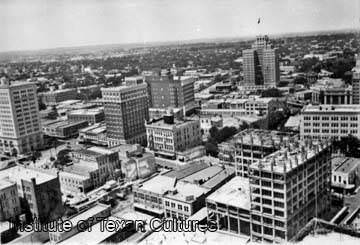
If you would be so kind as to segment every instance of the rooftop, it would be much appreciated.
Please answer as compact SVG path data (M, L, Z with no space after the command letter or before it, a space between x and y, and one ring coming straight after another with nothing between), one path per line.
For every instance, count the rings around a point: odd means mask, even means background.
M97 223L91 227L91 231L90 232L87 230L83 232L80 232L63 241L57 244L75 244L82 245L95 244L99 244L111 236L118 232L121 232L121 230L115 230L115 231L107 229L101 228L101 222ZM109 217L105 220L117 222L117 220L121 220L120 219L112 216Z
M95 146L94 146L89 148L86 150L98 153L104 155L108 154L112 154L114 152L106 148Z
M104 124L95 124L93 125L92 125L83 129L78 130L81 132L82 132L97 134L102 133L106 131L106 125Z
M9 179L5 178L2 179L0 179L0 190L8 188L14 185L15 184L17 184Z
M215 188L217 186L227 179L229 177L234 175L235 174L235 170L232 166L232 168L223 169L223 170L214 176L203 184L202 183L202 187L208 188L211 189Z
M81 159L74 162L73 161L73 165L68 166L64 168L64 171L67 172L79 175L85 176L89 176L89 173L95 171L99 169L97 162L91 161L86 161Z
M314 112L317 113L321 112L324 113L342 112L345 113L360 113L360 105L352 104L346 104L342 105L308 105L304 107L303 112L308 113Z
M180 126L185 125L191 123L198 122L195 120L180 120L174 117L174 119L173 123L167 123L163 120L165 119L155 120L153 120L153 121L146 124L146 127L158 127L171 129L176 126Z
M42 123L43 126L60 128L63 127L67 127L74 126L80 124L84 122L86 122L87 121L71 122L67 120L56 120L54 121L49 121Z
M103 113L103 109L101 108L93 108L89 109L81 109L73 110L68 112L68 115L96 115L100 113Z
M208 197L207 196L207 200L214 202L221 203L232 206L248 210L250 210L250 194L249 179L244 177L236 176Z
M186 177L182 180L193 183L200 181L203 182L205 182L213 177L223 170L220 166L216 166L216 165L214 166L210 166Z
M174 187L176 183L176 178L164 176L165 175L158 175L154 177L144 182L143 182L141 186L139 186L139 189L146 191L147 191L161 195L165 194L166 192Z
M341 163L336 167L335 172L348 173L349 173L359 166L360 166L360 159L354 158L343 158Z
M200 196L205 194L211 190L207 188L205 188L195 184L182 181L178 181L174 189L173 187L171 192L166 195L167 198L178 200L184 202L192 202L196 200L196 198L200 197Z
M2 179L6 178L18 182L16 183L21 183L21 180L25 180L31 182L31 179L34 178L36 179L36 184L42 184L57 178L57 176L52 175L42 172L30 168L26 168L21 166L16 166L14 167L8 168L1 171L0 172L0 179Z
M204 162L199 162L201 163L190 164L178 170L169 171L168 173L164 174L165 176L170 177L176 178L178 179L182 179L197 172L206 168L209 166L208 164Z
M88 219L88 218L92 217L97 214L106 210L111 206L99 203L97 204L89 209L88 209L85 211L75 215L69 219L73 225L79 224L78 223L79 221L83 221Z

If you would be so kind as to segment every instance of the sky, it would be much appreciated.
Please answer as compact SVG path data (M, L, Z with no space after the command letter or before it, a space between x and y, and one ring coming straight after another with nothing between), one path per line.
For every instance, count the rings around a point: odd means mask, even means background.
M254 36L258 34L275 34L297 32L359 28L360 24L360 0L0 0L0 51L43 49L61 47L104 44L127 43L140 43L164 41L190 40L194 39ZM256 24L259 17L261 18L260 24Z

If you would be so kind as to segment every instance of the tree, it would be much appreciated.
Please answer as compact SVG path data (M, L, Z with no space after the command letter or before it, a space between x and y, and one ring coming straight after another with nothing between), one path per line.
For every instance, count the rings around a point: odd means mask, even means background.
M219 149L218 151L218 148L217 143L213 141L209 141L209 139L205 144L206 154L214 157L217 157Z
M40 110L45 110L47 107L40 99L38 103L39 109Z
M47 117L47 119L53 120L57 119L58 115L59 117L56 106L52 106L52 108L51 113L50 111Z
M62 167L62 166L67 164L67 163L71 162L71 157L70 159L69 153L72 152L68 149L64 149L64 150L59 151L57 155L57 158L54 164L55 164L55 167Z
M353 135L349 135L345 137L342 137L341 139L334 142L334 148L338 150L342 153L347 157L352 157L359 158L360 156L360 150L359 152L360 146L360 140L354 136Z
M206 153L214 157L217 157L219 151L218 148L218 144L226 140L232 136L237 133L237 129L234 127L225 127L219 130L217 127L211 127L209 131L210 135L206 143L205 144Z

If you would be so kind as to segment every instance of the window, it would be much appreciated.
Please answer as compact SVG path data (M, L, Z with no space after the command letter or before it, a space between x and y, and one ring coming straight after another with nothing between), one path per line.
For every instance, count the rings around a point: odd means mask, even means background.
M184 206L184 210L185 212L189 212L189 207L188 206Z
M182 210L182 205L178 204L178 209L181 210Z

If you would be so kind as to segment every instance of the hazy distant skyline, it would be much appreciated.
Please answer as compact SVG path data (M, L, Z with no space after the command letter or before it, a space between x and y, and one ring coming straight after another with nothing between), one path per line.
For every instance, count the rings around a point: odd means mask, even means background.
M282 33L359 28L360 22L360 0L235 0L74 0L0 0L0 28L1 32L0 45L0 51L39 49L74 46L125 43L134 43L185 40L208 38L237 37L250 36L260 34L277 34ZM261 17L261 24L257 24L257 17Z

